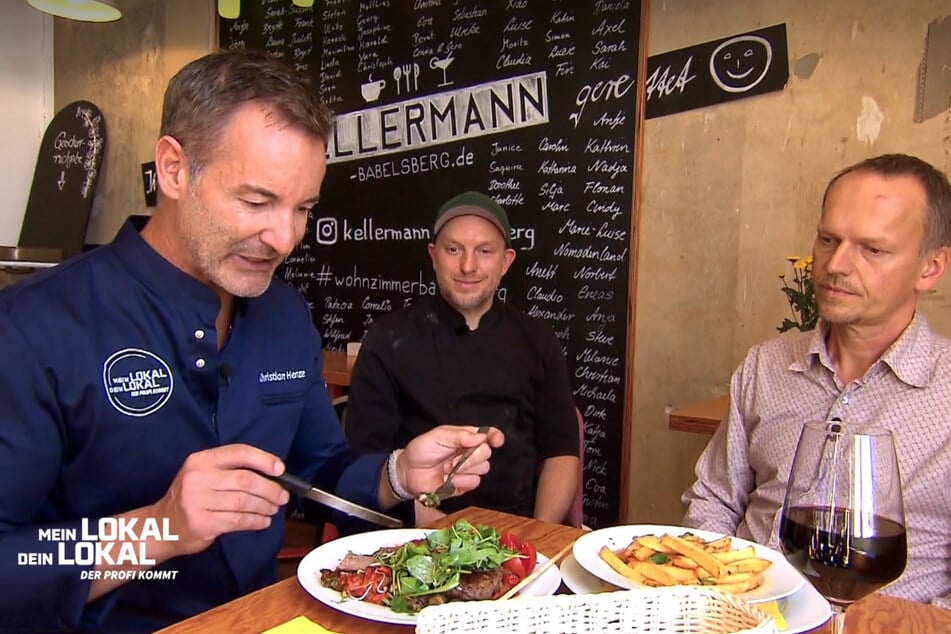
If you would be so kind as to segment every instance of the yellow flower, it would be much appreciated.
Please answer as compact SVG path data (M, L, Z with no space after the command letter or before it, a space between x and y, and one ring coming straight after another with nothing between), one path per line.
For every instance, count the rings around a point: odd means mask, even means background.
M781 290L786 298L793 318L785 318L777 330L781 332L793 329L804 331L815 328L818 318L818 312L815 300L812 273L813 256L787 256L786 261L790 263L793 270L793 277L788 282L785 274L780 274Z
M794 261L793 267L794 269L802 271L812 264L813 260L812 256L806 256L808 257L799 258Z

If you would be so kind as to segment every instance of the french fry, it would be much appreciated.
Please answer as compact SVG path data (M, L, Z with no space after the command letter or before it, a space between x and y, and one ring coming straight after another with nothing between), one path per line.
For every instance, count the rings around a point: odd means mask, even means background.
M697 562L687 556L681 555L676 555L669 558L672 565L681 568L696 570L698 566Z
M722 552L713 553L713 556L722 563L727 564L732 562L756 557L754 546L748 546L744 548Z
M763 572L771 566L772 562L768 560L758 558L754 557L742 560L732 562L726 565L728 576L740 573L759 573Z
M665 554L676 554L676 551L664 545L661 539L652 535L646 535L635 538L634 542L641 546L649 548L654 551Z
M632 566L633 570L637 573L661 586L669 586L678 585L678 580L669 573L666 566L644 561L646 562L638 562Z
M644 576L628 565L617 555L606 546L603 546L599 552L599 556L614 570L623 576L637 583L644 583L645 579Z
M732 547L732 538L727 535L716 540L707 543L705 548L708 552L715 553L720 553L730 551Z
M695 544L674 536L666 535L661 540L662 544L696 561L699 566L710 572L713 576L720 577L725 576L725 566L712 555L708 553L701 547Z

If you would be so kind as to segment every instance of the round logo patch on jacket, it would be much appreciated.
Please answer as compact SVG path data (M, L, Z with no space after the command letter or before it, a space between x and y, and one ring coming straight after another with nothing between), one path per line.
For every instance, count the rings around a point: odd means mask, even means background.
M149 415L159 410L169 399L173 390L173 378L169 365L152 352L133 348L128 348L113 353L103 364L103 381L107 397L114 408L123 414L139 417Z

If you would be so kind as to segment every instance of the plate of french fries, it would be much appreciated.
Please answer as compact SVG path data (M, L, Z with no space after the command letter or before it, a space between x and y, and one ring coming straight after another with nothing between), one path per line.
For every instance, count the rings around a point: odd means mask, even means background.
M685 585L712 586L735 595L750 603L774 601L795 593L806 581L786 560L782 554L772 549L740 538L684 527L661 525L628 525L607 528L587 533L576 541L573 547L573 554L578 563L590 573L607 582L628 589Z

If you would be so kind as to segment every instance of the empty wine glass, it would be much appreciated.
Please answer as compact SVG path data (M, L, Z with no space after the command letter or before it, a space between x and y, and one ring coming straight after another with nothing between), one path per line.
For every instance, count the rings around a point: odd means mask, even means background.
M806 422L801 432L788 483L780 524L780 540L786 557L830 603L833 609L833 633L844 632L844 612L850 604L899 578L906 566L907 550L902 491L894 438L889 430L832 422Z

